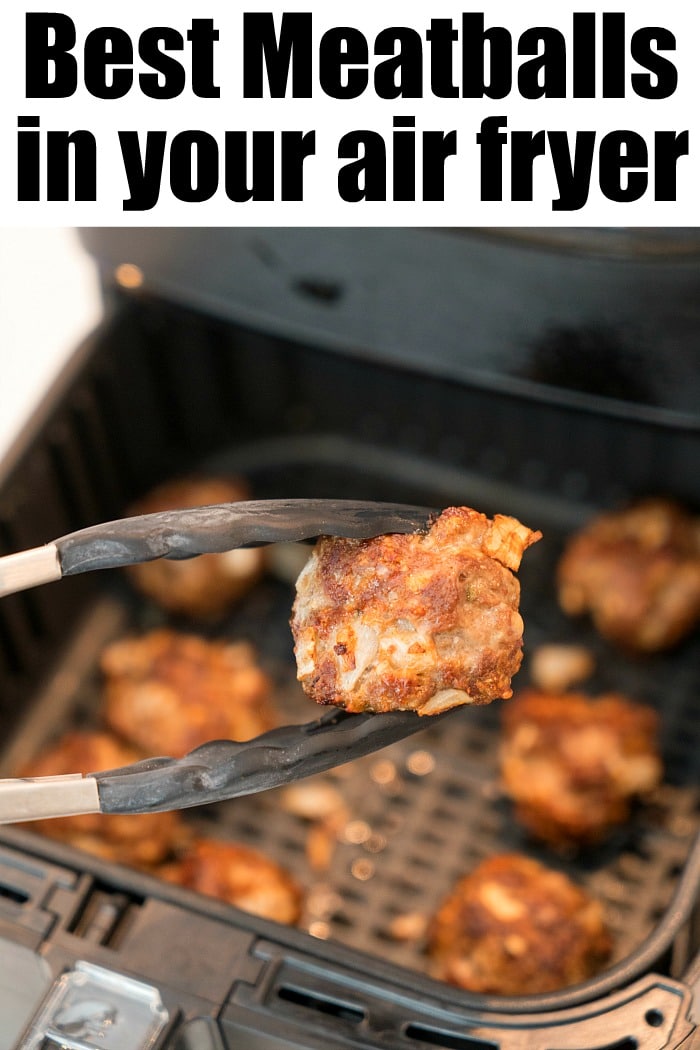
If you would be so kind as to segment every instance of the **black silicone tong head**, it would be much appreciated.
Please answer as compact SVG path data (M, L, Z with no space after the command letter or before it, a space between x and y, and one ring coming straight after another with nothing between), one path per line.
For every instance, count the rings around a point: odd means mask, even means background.
M414 712L393 712L382 714L351 714L333 707L315 722L279 727L246 742L223 740L207 742L180 759L167 757L151 758L117 769L81 775L13 779L0 781L0 824L88 813L137 814L182 809L269 790L362 757L407 737L448 716L451 712L423 718Z
M180 759L149 759L122 769L93 774L97 784L101 813L144 813L186 808L268 790L328 769L379 750L433 724L451 712L426 718L411 712L392 712L385 714L352 714L333 708L315 722L274 729L248 742L241 743L225 740L206 743Z
M125 566L161 558L184 559L207 553L218 553L240 547L309 539L323 535L361 539L387 533L408 533L426 529L435 511L428 508L389 503L345 500L308 499L276 499L228 503L142 515L92 526L67 535L44 546L0 558L0 596L83 572Z
M275 729L247 742L211 741L182 758L152 758L121 769L80 776L29 778L0 781L0 823L83 813L143 813L185 808L267 790L367 755L427 727L437 716L427 720L410 711L382 714L352 714L333 708L315 722ZM425 530L436 512L429 508L362 501L308 499L250 501L151 514L97 525L66 536L44 547L0 558L0 596L77 573L138 563L161 557L180 559L242 547L308 539L323 535L364 538L390 533L409 533Z

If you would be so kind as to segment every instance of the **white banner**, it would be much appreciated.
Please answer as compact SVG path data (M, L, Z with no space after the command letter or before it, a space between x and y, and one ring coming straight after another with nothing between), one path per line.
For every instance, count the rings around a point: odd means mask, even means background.
M3 225L340 226L647 226L700 225L698 198L700 144L695 9L687 0L623 0L610 5L581 1L572 9L558 0L472 4L305 0L196 3L178 0L115 3L61 0L50 5L10 1L3 9L0 63L3 105L0 204Z

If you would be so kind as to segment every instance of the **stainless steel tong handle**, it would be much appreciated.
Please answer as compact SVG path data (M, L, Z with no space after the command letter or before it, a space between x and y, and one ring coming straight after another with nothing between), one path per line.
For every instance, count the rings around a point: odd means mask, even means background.
M218 504L190 509L160 512L112 521L73 532L44 546L0 557L0 597L68 576L89 571L124 566L161 558L184 559L207 553L218 553L239 547L264 545L276 542L305 540L324 535L365 538L387 533L408 533L425 529L435 511L428 508L380 502L316 499L277 499Z

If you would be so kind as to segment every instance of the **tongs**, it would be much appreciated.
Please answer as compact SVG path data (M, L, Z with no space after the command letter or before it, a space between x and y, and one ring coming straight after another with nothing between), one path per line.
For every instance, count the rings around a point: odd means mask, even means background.
M122 814L153 813L202 805L271 789L370 754L427 727L428 721L413 712L392 712L385 714L351 714L333 707L313 722L274 729L246 742L223 740L207 742L181 758L154 757L117 769L86 774L0 780L0 824L89 813ZM390 503L315 499L283 499L240 502L149 514L100 524L67 535L44 546L0 558L0 596L79 573L134 564L159 558L180 559L242 547L311 539L323 535L362 539L389 533L411 533L427 529L435 509ZM431 726L451 712L430 717Z

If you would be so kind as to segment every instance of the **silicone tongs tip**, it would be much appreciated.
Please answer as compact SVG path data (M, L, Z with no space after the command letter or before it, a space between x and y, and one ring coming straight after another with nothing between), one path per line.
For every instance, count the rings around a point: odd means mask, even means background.
M304 725L280 727L248 742L212 741L180 759L155 758L120 769L92 774L0 781L0 823L88 813L143 813L185 808L267 790L366 755L423 729L439 715L426 720L412 712L354 715L333 707L318 720ZM138 516L90 527L33 550L0 558L0 596L77 573L138 563L161 557L180 558L254 545L303 540L325 535L367 538L388 533L407 533L425 530L437 512L431 508L379 502L318 499L282 499L238 502Z

